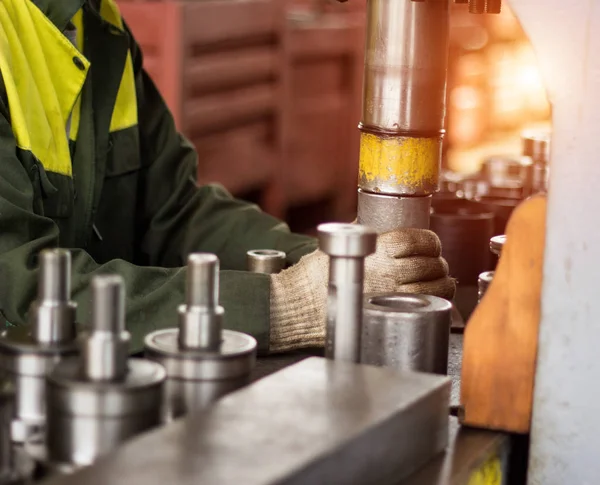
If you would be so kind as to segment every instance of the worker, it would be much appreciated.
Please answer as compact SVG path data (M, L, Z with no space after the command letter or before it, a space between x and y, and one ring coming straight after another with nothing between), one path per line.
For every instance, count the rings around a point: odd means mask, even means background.
M127 288L126 315L134 352L141 349L145 333L176 325L176 307L184 301L185 261L190 252L211 252L221 258L220 297L226 312L226 327L253 334L261 351L278 351L323 345L328 266L326 256L319 252L314 238L291 233L286 225L247 203L234 198L218 185L197 182L197 156L193 147L176 129L172 116L144 68L141 50L122 19L114 0L1 0L0 9L0 309L5 325L26 325L29 305L36 295L37 255L43 248L56 247L70 248L73 260L72 297L78 305L78 322L89 321L89 278L101 273L116 273L123 277ZM426 230L402 230L379 236L377 253L367 259L365 290L421 292L451 298L455 290L436 235ZM276 249L286 252L289 269L273 276L244 272L246 252L252 249Z

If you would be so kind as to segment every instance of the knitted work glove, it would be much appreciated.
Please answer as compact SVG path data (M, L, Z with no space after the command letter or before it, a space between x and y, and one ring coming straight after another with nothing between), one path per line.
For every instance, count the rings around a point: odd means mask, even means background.
M270 350L274 352L286 351L304 347L324 346L329 257L318 250L305 256L294 266L278 274L271 276L271 318ZM365 293L380 292L397 292L426 294L452 299L455 291L455 281L448 276L448 265L441 255L441 245L437 236L431 231L418 229L403 229L378 236L376 253L366 258L364 289Z

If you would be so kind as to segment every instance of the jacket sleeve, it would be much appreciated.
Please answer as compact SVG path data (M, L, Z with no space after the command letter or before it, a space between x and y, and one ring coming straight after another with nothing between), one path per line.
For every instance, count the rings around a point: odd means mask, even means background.
M222 270L245 270L247 251L253 249L276 249L286 252L289 264L294 264L304 255L316 249L317 244L313 238L291 233L286 224L262 212L256 206L234 198L223 188L214 184L197 186L197 154L191 144L176 129L173 118L154 84L142 67L142 53L132 37L131 46L134 65L138 103L140 141L144 166L149 164L144 181L146 197L142 204L145 210L143 252L150 257L151 264L171 266L181 264L190 252L198 251L214 253L220 258Z
M56 247L59 243L59 228L52 219L37 214L34 210L35 199L33 182L26 167L17 156L17 148L8 119L6 105L0 99L0 201L0 313L6 325L24 325L27 321L30 304L36 297L38 272L37 255L42 249ZM140 267L122 260L114 260L102 265L97 264L88 253L80 249L72 249L72 295L78 306L77 318L79 323L89 323L90 307L89 282L95 274L119 274L124 278L127 290L127 327L132 335L131 352L142 350L144 336L153 330L177 326L177 306L184 301L185 268ZM228 326L251 334L259 341L259 351L268 350L269 334L269 278L264 275L233 271L223 271L221 277L221 291L229 315Z

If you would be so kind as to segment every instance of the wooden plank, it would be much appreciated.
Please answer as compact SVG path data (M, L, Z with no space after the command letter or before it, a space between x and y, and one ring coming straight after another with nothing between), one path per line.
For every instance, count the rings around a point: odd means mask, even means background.
M464 425L525 434L530 430L533 400L533 392L539 327L543 261L545 238L546 196L536 196L520 205L512 215L507 228L507 240L492 283L467 324L464 340L461 392L461 419Z

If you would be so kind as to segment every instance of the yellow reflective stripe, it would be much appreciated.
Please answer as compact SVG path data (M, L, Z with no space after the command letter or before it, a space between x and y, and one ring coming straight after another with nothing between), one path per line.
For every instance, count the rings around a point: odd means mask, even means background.
M72 111L71 123L69 135L71 140L74 141L77 139L79 129L81 109L81 96L79 96ZM73 17L72 21L77 31L76 36L77 48L82 52L84 52L83 18L83 11L81 8Z
M65 129L67 120L80 94L89 69L89 62L80 53L37 7L33 2L20 0L1 0L0 5L0 66L7 94L13 132L17 144L20 148L31 151L48 171L71 176L72 171L70 154ZM72 61L76 56L80 60L81 69Z
M110 127L111 132L118 131L138 125L137 101L134 71L131 53L128 53L123 73L112 116ZM119 9L114 0L102 0L101 4L100 13L102 18L120 30L124 30L124 24Z

